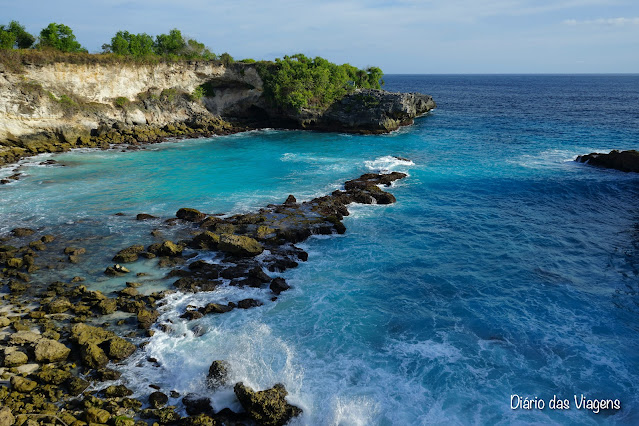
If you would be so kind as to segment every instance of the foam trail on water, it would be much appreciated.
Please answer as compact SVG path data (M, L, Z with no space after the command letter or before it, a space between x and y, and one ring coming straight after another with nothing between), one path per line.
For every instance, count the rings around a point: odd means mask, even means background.
M394 156L383 156L371 161L364 161L365 165L370 171L380 173L389 173L393 171L400 171L404 172L409 166L413 166L416 164L411 160Z

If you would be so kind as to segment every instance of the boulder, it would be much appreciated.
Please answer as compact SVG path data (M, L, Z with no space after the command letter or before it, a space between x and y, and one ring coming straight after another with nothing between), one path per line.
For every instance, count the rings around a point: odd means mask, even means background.
M189 415L194 415L207 413L214 411L209 398L196 395L196 394L191 393L182 398L182 402L185 407L186 411Z
M258 307L263 305L263 303L259 301L254 299L248 298L249 299L245 299L238 301L237 306L241 309L248 309L254 307Z
M12 235L19 238L29 236L35 233L35 230L28 228L16 228L11 231Z
M80 353L82 363L91 368L96 369L103 367L110 361L104 351L97 345L93 343L87 343L89 344L82 345Z
M26 353L16 350L5 354L4 361L4 367L15 367L26 364L28 361L28 357Z
M207 215L195 209L189 208L181 208L176 212L176 217L183 220L191 222L199 222L205 219Z
M104 391L104 395L108 398L117 398L129 396L134 393L124 385L112 385L107 387Z
M159 316L159 314L157 311L153 311L142 309L137 313L138 324L139 328L148 329L152 326Z
M165 406L168 402L168 396L161 392L157 391L152 393L149 396L149 403L152 408L157 409Z
M28 379L20 376L12 376L10 380L11 385L15 391L22 393L28 393L34 390L37 386L37 382Z
M158 249L156 254L160 256L174 257L182 255L183 247L172 242L167 240L162 243Z
M289 206L294 206L297 204L297 200L292 194L288 196L284 203L284 205Z
M72 377L71 373L67 371L55 368L44 368L36 374L36 376L40 382L47 384L59 385L66 381Z
M126 263L133 262L138 260L139 254L145 251L145 247L142 245L134 245L121 250L114 256L112 260L116 262L122 263Z
M213 313L214 314L219 314L228 312L232 310L233 308L227 305L223 305L215 303L210 303L205 306L199 309L200 312L205 315Z
M111 414L107 411L96 407L91 407L86 410L85 416L86 422L90 424L93 423L102 424L106 424L109 420L111 418Z
M35 346L35 360L40 363L58 362L66 360L71 350L63 344L54 340L44 338L39 340Z
M75 396L79 395L87 389L90 384L88 381L78 377L73 377L69 380L68 385L69 393L71 396Z
M220 236L220 241L218 245L219 250L241 257L251 257L256 256L262 253L264 249L260 243L254 239L246 236L224 234Z
M234 392L240 403L250 417L260 425L269 426L283 426L294 417L302 413L301 409L288 403L285 398L287 394L285 387L281 384L276 384L273 388L257 392L240 382L235 385Z
M67 311L72 308L71 302L65 297L56 297L44 307L48 313L54 314L59 313L63 313Z
M146 220L155 219L158 217L149 214L141 213L136 215L136 220L141 221Z
M10 408L5 406L5 407L0 408L0 426L12 426L15 422L15 418L12 414L11 410Z
M220 240L220 235L209 231L204 231L193 238L189 244L190 247L197 249L216 249Z
M211 365L207 377L207 386L213 389L226 385L229 378L230 365L227 361L221 360L214 360Z
M28 330L21 330L14 333L10 335L9 340L10 345L19 345L32 344L36 342L41 339L42 339L42 335L38 333L33 332L27 329Z
M116 336L110 339L105 345L104 343L106 353L109 358L116 361L120 361L126 359L135 352L136 348L134 344L123 338Z
M270 286L271 291L275 294L278 295L282 292L288 290L290 287L286 282L284 278L279 277L272 279Z

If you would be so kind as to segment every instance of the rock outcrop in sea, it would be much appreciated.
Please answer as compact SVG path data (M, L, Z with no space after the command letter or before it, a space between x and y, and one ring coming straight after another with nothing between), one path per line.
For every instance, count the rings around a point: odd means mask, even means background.
M577 157L575 161L589 164L595 166L619 170L625 172L634 172L639 173L639 152L635 150L622 151L614 150L609 153L592 153Z

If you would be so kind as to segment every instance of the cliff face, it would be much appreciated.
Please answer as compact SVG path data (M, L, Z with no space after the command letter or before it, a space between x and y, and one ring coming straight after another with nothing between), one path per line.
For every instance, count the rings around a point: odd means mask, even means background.
M10 71L0 64L0 165L38 152L61 151L78 146L103 146L114 143L130 143L156 141L168 136L191 136L226 133L260 126L366 133L385 133L412 122L413 118L436 107L431 98L425 95L392 93L372 90L359 90L349 95L326 110L293 112L276 109L263 97L263 83L254 65L240 63L227 66L218 63L193 61L177 63L139 64L132 63L116 64L75 64L60 62L42 65L24 64L21 72ZM199 86L205 87L204 95L194 96ZM228 121L242 124L232 126Z

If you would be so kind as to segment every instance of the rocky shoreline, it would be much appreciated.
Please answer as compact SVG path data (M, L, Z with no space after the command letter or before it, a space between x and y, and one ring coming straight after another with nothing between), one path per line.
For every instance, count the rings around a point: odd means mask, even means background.
M223 360L213 360L206 382L212 391L221 387L232 388L244 412L236 413L227 408L215 410L208 397L194 394L180 395L149 382L149 394L139 399L131 398L133 392L118 380L120 375L114 365L143 350L148 338L158 330L171 329L171 323L156 323L164 297L173 292L213 292L220 286L244 286L269 289L272 303L290 286L285 279L268 274L295 267L308 259L308 254L294 245L316 234L328 235L347 231L341 219L348 214L349 203L392 204L396 197L380 188L406 176L400 172L384 174L366 174L344 183L344 189L300 204L291 194L283 204L272 204L256 212L225 217L206 214L191 208L181 208L167 223L181 225L191 236L177 241L165 240L150 245L134 244L114 253L113 264L105 265L105 276L126 276L126 286L110 295L90 289L83 277L75 277L68 282L56 281L44 286L32 286L32 275L45 266L41 261L48 250L59 251L66 257L64 265L84 262L85 248L70 245L44 230L17 228L0 240L0 278L7 289L0 318L1 363L0 374L0 425L62 424L79 426L84 424L145 425L149 423L190 425L245 424L283 425L302 410L288 403L284 386L277 384L270 389L256 391L241 383L229 383L229 371L234 367ZM157 258L159 267L172 269L166 275L174 280L173 288L145 295L138 291L141 273L135 273L136 261ZM233 302L191 306L179 317L186 322L208 315L222 315L234 309L250 309L264 303L253 298ZM218 263L195 259L200 253L217 252L222 260ZM141 212L136 218L141 222L160 219ZM170 396L182 400L179 406L167 406ZM119 312L128 315L129 320L114 320L112 315Z
M73 148L106 148L110 145L126 143L135 148L142 144L162 141L168 138L188 138L235 133L242 131L266 128L294 129L365 134L387 133L412 123L415 119L437 107L431 96L417 93L398 93L372 89L355 89L327 107L292 110L275 105L264 96L264 84L254 64L237 63L226 66L218 62L196 61L151 64L115 63L79 64L60 62L42 64L22 63L19 71L10 69L0 61L0 166L40 153L66 151Z

